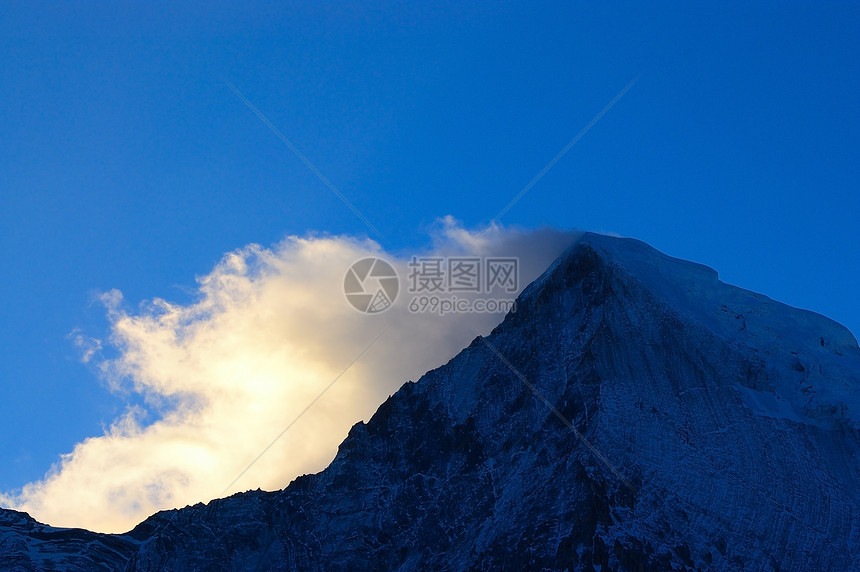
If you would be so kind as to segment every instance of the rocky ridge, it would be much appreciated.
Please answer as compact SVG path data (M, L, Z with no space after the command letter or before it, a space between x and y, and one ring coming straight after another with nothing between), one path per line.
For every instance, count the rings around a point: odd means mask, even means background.
M852 570L860 555L860 350L850 332L832 320L723 283L710 268L666 256L639 241L586 234L518 297L518 307L488 337L478 337L449 363L404 386L381 406L370 421L354 425L330 466L319 474L301 476L280 492L252 491L178 510L159 512L122 536L43 526L22 513L0 510L0 564L9 570L380 570L548 569L555 570Z

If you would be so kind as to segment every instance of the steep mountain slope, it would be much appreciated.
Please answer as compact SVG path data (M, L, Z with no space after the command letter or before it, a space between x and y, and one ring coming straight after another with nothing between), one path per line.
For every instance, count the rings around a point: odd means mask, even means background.
M97 561L111 569L148 570L390 569L749 570L852 570L860 557L860 350L850 332L831 320L719 282L713 269L668 257L638 241L587 234L520 295L517 308L486 338L480 337L446 365L408 383L382 405L369 422L355 425L326 471L299 478L279 493L251 492L153 516L124 536L45 528L17 513L0 522L0 562L14 562L13 569L89 568Z

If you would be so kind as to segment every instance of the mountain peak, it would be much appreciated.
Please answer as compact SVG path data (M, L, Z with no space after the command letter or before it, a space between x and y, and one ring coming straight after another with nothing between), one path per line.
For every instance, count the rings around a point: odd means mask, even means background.
M587 232L560 257L529 289L540 288L540 284L559 267L570 263L580 250L585 249L629 278L634 279L656 296L678 308L690 312L716 330L726 334L737 331L745 331L755 337L755 343L768 343L775 330L780 330L777 340L788 339L810 346L821 345L821 337L825 340L824 346L835 350L839 348L858 349L858 341L847 328L831 319L811 311L795 308L771 299L767 296L720 282L717 271L705 265L669 256L637 239L616 237ZM722 320L727 316L740 321L740 328L730 320Z
M581 570L810 569L851 570L860 556L860 435L857 396L860 392L860 351L852 334L831 320L719 281L713 269L664 255L640 241L587 233L519 296L517 308L489 336L480 337L448 363L403 386L365 423L356 423L326 470L298 478L283 491L246 493L152 516L129 534L111 538L112 558L130 570L221 568L228 569L560 569ZM17 546L42 532L15 530ZM70 549L81 550L81 530Z
M831 319L811 311L791 307L761 294L721 282L716 271L705 265L671 257L636 239L585 233L540 277L523 292L518 309L527 313L534 300L571 290L571 285L589 273L600 275L606 289L634 306L705 331L726 343L769 364L767 378L762 392L748 394L749 405L761 414L807 422L824 427L846 426L860 432L860 349L855 337L846 327ZM642 340L647 343L650 334L645 333ZM579 304L595 304L593 299Z

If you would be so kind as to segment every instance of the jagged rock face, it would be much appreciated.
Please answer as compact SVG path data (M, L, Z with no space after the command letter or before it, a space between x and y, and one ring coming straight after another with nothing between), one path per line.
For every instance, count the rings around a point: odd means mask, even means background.
M384 403L369 422L355 425L330 466L320 474L300 477L279 493L251 492L153 516L124 536L67 531L47 542L22 544L47 533L36 523L0 525L0 560L23 569L50 569L50 557L76 553L68 568L99 562L112 569L145 570L405 569L734 570L854 570L860 555L860 410L860 350L848 330L827 319L718 282L716 273L706 267L669 258L636 241L587 234L519 297L518 308L486 338L478 338L449 363L406 385Z
M76 571L103 571L122 570L132 553L137 549L136 543L122 536L101 534L79 529L69 529L49 527L37 522L25 513L0 509L0 570L7 571L49 570Z

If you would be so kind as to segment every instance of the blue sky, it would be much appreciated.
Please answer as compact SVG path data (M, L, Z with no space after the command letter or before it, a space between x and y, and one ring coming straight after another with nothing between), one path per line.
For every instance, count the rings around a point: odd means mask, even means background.
M600 3L434 3L421 8L403 3L364 3L350 7L322 3L138 6L97 4L6 3L0 12L0 269L0 491L41 478L58 457L89 436L100 435L133 397L109 393L93 364L82 364L73 331L104 339L108 323L98 295L116 287L132 306L155 297L188 303L198 275L208 274L225 253L255 242L267 247L288 235L324 234L366 236L371 232L226 86L231 82L381 231L387 251L403 254L426 246L437 218L452 214L470 229L486 225L627 83L640 79L503 218L503 224L612 232L641 239L669 254L711 265L726 281L829 316L860 333L860 225L860 66L860 9L848 3Z

